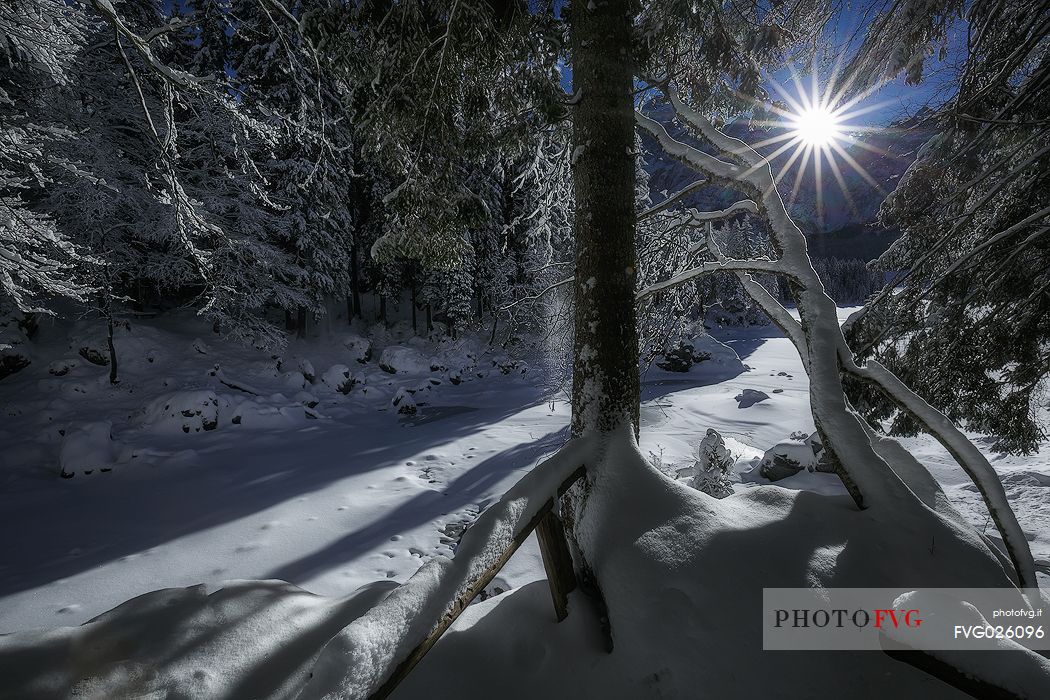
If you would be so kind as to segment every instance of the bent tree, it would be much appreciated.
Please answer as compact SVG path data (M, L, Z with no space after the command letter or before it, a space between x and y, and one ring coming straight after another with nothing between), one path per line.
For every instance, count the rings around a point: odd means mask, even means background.
M863 418L849 405L842 385L843 372L874 385L947 449L975 483L1005 544L1021 587L1038 588L1034 563L1028 543L1007 500L1003 486L986 458L949 419L925 402L883 366L873 360L859 366L839 327L835 303L826 293L809 258L804 235L789 216L774 183L771 166L762 155L741 140L726 135L669 89L666 94L677 115L702 138L730 159L725 161L670 137L663 126L640 112L636 115L639 126L657 138L664 150L696 170L752 197L725 211L746 210L761 216L768 222L777 259L732 260L723 255L711 232L711 218L707 217L707 250L714 260L682 272L670 281L639 292L639 297L713 273L731 271L739 276L746 290L791 340L802 357L810 379L810 400L813 417L834 469L860 508L881 500L900 499L907 488L884 458L876 451ZM799 314L798 321L750 274L771 272L786 277L792 285Z

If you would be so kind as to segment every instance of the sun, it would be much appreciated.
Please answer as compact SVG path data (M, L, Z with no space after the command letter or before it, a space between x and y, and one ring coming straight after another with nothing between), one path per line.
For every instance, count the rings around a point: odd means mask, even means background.
M759 127L769 128L769 137L749 145L764 155L761 164L772 168L775 188L794 170L793 182L785 197L788 208L793 207L806 175L812 172L817 219L823 222L825 187L834 181L851 211L860 215L846 178L850 168L878 194L885 195L882 187L867 171L857 157L867 151L879 157L890 157L887 151L863 138L864 133L879 131L888 132L886 127L859 125L855 121L858 117L886 106L888 101L876 102L867 99L881 86L877 85L858 91L850 91L851 79L840 74L842 59L841 55L822 85L818 77L818 68L815 62L806 81L793 65L789 66L789 85L783 84L773 76L766 74L768 84L778 98L761 105L769 117L755 122Z
M837 114L823 106L813 106L791 115L787 120L794 135L805 145L816 147L826 147L842 138L841 122Z

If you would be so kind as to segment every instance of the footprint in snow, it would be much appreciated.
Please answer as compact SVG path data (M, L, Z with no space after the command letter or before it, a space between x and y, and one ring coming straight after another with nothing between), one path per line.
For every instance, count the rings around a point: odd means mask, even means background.
M478 504L467 505L462 511L452 515L456 518L448 522L438 530L440 534L439 541L455 553L464 533L479 516L484 506Z

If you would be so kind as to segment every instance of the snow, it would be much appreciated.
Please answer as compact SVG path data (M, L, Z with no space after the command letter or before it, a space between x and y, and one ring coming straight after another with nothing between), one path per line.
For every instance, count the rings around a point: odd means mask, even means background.
M786 441L778 443L769 449L763 456L759 465L759 473L773 482L801 471L814 471L817 465L817 457L809 442Z
M443 365L465 369L457 384L436 373L391 375L379 369L374 359L359 365L340 340L293 344L286 357L305 356L317 369L352 365L359 382L348 395L329 390L323 376L308 392L319 400L313 419L286 386L270 353L208 341L213 351L205 357L190 348L205 325L193 317L137 321L117 335L122 381L115 387L108 384L108 369L82 362L60 378L46 373L48 364L68 356L67 334L45 323L35 344L41 360L0 382L0 434L6 447L0 455L0 526L21 533L0 559L0 632L81 623L133 597L164 586L220 585L224 580L282 578L323 596L343 596L375 580L406 581L426 559L452 554L441 530L451 523L470 523L543 457L566 440L569 412L564 401L546 402L541 374L504 373L473 364L478 348L460 343L429 344L427 354L441 357ZM58 479L63 436L104 418L111 422L115 450L111 471ZM538 549L531 539L503 574L504 588L542 577ZM400 416L389 402L403 386L415 390L433 378L442 382L428 391L428 403L413 416ZM205 409L214 408L219 423L214 430L204 430ZM404 329L393 329L387 342L401 343Z
M68 431L63 439L59 459L62 475L71 477L78 472L89 474L94 470L107 471L111 468L116 456L116 451L111 435L112 425L111 421L96 421L82 424Z
M331 390L344 394L348 394L357 382L357 379L345 364L334 364L321 376L321 382Z
M141 423L150 430L159 433L197 433L216 429L219 425L221 407L219 397L212 391L208 390L177 391L158 398L147 405L143 412Z
M379 367L390 374L407 373L417 374L429 371L432 362L416 349L402 346L390 346L383 351L379 361Z
M1050 660L1006 637L994 639L995 652L980 654L972 651L942 650L933 642L936 636L923 633L931 627L927 625L905 631L889 627L883 631L883 646L921 650L932 658L956 668L966 668L965 675L991 687L1004 690L1019 698L1043 698L1050 683ZM947 620L949 625L967 625L988 628L990 624L976 607L968 602L954 599L944 594L931 591L914 591L903 594L894 600L893 606L898 609L921 609L925 620L933 621L938 617Z
M170 697L175 688L181 698L259 697L294 698L310 671L322 643L359 616L394 588L393 582L376 582L345 598L323 598L281 581L232 581L217 589L206 585L157 590L135 598L81 626L0 638L0 673L7 690L15 689L20 698L89 697ZM98 671L85 680L82 666L87 662ZM178 660L173 663L171 650L178 649Z
M887 687L871 680L887 676L900 697L957 697L954 691L931 678L879 654L838 652L832 665L826 653L760 654L761 645L760 606L762 586L889 585L907 580L933 585L963 574L991 585L1003 584L1006 576L969 544L931 556L927 544L906 536L914 521L854 511L847 496L827 497L772 487L752 488L720 501L676 483L647 466L625 434L609 443L584 517L582 546L598 571L609 607L614 647L610 656L602 653L597 624L588 602L574 595L567 622L553 627L550 612L540 608L538 585L477 605L416 669L396 697L424 697L428 688L440 687L447 696L472 695L479 687L492 696L514 698L571 696L629 698L692 697L699 687L712 697L795 697L819 678L821 697L885 698ZM893 568L867 554L890 541L900 544Z
M369 604L337 618L334 609L361 587L414 580L416 584L323 652L337 661L414 611L431 573L421 571L447 570L454 547L468 561L488 561L488 554L469 550L480 512L504 524L525 512L492 506L528 471L567 440L568 406L542 386L542 371L504 373L475 347L429 344L415 348L396 333L381 342L438 358L443 366L468 368L457 386L429 366L392 376L373 359L360 364L340 340L296 343L286 356L307 358L315 368L354 367L360 383L347 395L331 390L324 371L309 391L319 401L312 419L285 388L274 357L209 341L208 356L189 349L202 330L196 320L135 322L117 338L123 376L117 388L107 384L108 369L81 362L59 378L47 373L48 364L70 356L66 339L47 326L35 342L36 362L0 382L1 435L6 447L0 459L0 528L17 533L0 564L0 632L20 632L0 641L0 677L67 682L56 650L82 648L86 639L141 638L131 618L155 631L156 646L101 648L99 660L126 660L95 679L100 683L127 683L135 664L154 665L175 638L184 641L187 657L161 675L188 697L215 697L251 677L259 689L308 666L336 626L340 629L389 589L365 589ZM812 434L807 379L791 341L770 328L714 329L709 344L725 362L702 361L685 374L649 368L643 377L642 453L660 453L667 464L691 464L707 428L719 430L733 459L734 496L717 502L648 470L613 469L604 490L621 483L630 501L607 502L586 517L610 536L610 547L595 558L609 579L616 651L605 656L590 602L574 593L568 620L556 626L535 539L531 537L490 585L510 592L471 605L394 697L423 697L440 683L444 696L561 697L570 689L611 697L690 696L689 688L710 687L714 696L778 697L762 678L784 689L826 674L829 694L880 698L880 689L854 682L888 673L918 693L946 697L945 687L898 663L845 652L836 669L807 657L762 656L763 675L752 672L758 642L741 624L764 585L840 585L839 576L871 586L889 583L893 567L864 552L885 551L891 533L912 525L853 510L836 475L805 471L771 485L757 473L757 457L795 433ZM1050 560L1050 467L1045 450L1032 458L989 455L1038 559ZM946 497L917 473L901 475L916 493L947 518L935 527L951 528L952 506L980 530L995 534L972 483L936 441L920 437L905 442L946 489ZM56 475L62 435L104 420L112 422L113 471L61 481ZM199 397L209 391L217 400L218 429L183 432L181 412L142 421L153 396ZM927 563L911 563L909 585L934 585L953 575L923 542ZM389 402L402 389L415 389L438 378L415 416L400 416ZM106 616L108 629L76 626L137 596L175 586ZM142 613L168 599L189 601L166 618ZM749 388L770 398L741 411L733 398ZM211 621L222 619L229 635L199 646ZM689 665L676 663L659 649L688 649ZM347 665L332 662L327 677L338 688ZM385 660L404 651L392 635ZM967 553L968 569L984 569ZM287 641L304 631L301 647ZM640 458L621 446L624 460Z

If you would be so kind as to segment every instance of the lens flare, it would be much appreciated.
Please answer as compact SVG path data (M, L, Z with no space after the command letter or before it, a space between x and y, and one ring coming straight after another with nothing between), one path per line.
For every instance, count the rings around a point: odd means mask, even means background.
M794 172L793 182L782 191L789 209L793 206L807 176L812 174L818 222L824 219L825 188L834 181L851 211L860 216L845 176L850 168L871 188L885 196L883 189L857 158L863 150L881 157L897 157L870 142L863 134L879 131L885 136L893 128L858 125L855 119L886 106L888 102L873 102L867 99L882 85L875 85L862 90L851 90L851 78L840 75L843 58L841 54L824 82L818 79L818 70L815 62L806 81L794 66L789 66L788 85L783 84L771 75L765 76L776 98L763 106L771 117L755 123L770 130L769 136L750 145L765 156L759 167L769 166L773 171L774 186L778 186Z
M842 138L842 133L837 115L824 107L818 106L806 109L789 117L788 121L795 135L806 145L818 147L824 147Z

